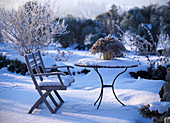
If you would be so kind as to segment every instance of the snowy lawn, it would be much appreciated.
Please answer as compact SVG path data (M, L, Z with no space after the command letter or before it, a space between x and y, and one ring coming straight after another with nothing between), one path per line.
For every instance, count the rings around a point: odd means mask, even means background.
M84 68L74 66L74 63L77 63L79 59L86 58L90 58L94 57L99 58L99 56L92 56L88 51L82 51L70 50L74 53L68 61L64 62L55 62L54 58L51 57L51 55L55 55L56 51L50 48L48 56L43 56L46 66L51 66L55 64L64 64L71 65L75 67L72 71L76 73L75 76L75 83L73 83L71 87L69 87L67 91L59 91L60 95L61 95L65 102L61 107L55 114L51 114L44 103L39 108L34 110L32 114L27 114L27 113L31 107L39 97L38 93L35 89L31 79L28 75L24 76L14 73L9 72L6 68L0 69L0 123L10 123L14 122L20 123L31 122L75 122L106 122L108 123L113 122L117 122L134 123L132 122L143 123L152 122L152 119L145 119L139 114L138 109L141 105L146 105L151 103L161 101L158 94L161 88L165 81L159 80L134 79L129 74L130 71L146 70L149 65L144 62L145 60L142 61L142 65L134 68L129 68L125 73L118 77L117 81L115 83L115 92L119 99L127 106L122 106L115 98L111 89L112 88L104 88L104 93L103 100L101 104L99 109L97 111L97 106L93 105L99 95L100 91L100 80L96 72L91 68L85 68L91 71L86 75L80 74L76 74L80 71L84 69ZM112 83L113 78L119 73L125 69L120 68L118 69L104 69L100 68L99 70L103 77L106 84ZM12 50L2 49L4 48L0 47L0 53L6 54L10 59L16 58L24 62L24 57L20 56ZM133 55L129 55L128 57L133 57Z

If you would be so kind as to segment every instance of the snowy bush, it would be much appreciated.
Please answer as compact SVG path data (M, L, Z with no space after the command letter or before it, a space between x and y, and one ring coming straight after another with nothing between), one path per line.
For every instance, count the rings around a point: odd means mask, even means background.
M70 51L59 50L58 48L54 49L57 51L56 56L51 55L53 56L51 57L54 57L56 61L67 61L72 57L70 56L74 53Z
M0 69L4 67L7 67L8 70L14 73L14 72L19 73L23 74L21 75L26 75L26 74L28 71L26 64L16 59L15 60L11 60L7 58L7 57L0 54Z
M165 3L167 4L162 5L156 4L152 4L147 6L137 7L132 8L127 11L122 11L121 8L113 4L110 10L102 14L99 14L95 19L101 22L102 22L106 34L113 34L117 36L118 36L117 30L114 25L114 24L118 24L124 31L131 31L129 32L134 33L137 35L141 35L139 36L143 37L148 40L148 42L152 43L149 36L144 28L142 27L141 26L142 23L149 29L153 36L153 38L156 43L158 42L157 35L164 34L168 34L170 37L170 15L169 8L170 2Z
M158 119L162 116L169 116L170 114L170 107L169 109L170 103L168 102L153 102L153 103L146 105L142 105L140 109L139 107L139 111L142 116L147 119L147 118L151 118L150 119L154 117L157 117Z
M138 77L153 80L165 80L166 82L166 77L167 71L166 70L167 68L163 66L159 65L160 66L156 66L158 67L153 69L154 68L148 68L148 70L146 71L142 70L135 72L129 72L130 75L136 79L138 79ZM151 70L153 71L150 71Z
M22 61L20 61L16 59L15 60L11 60L10 64L8 66L8 70L14 73L14 72L19 73L23 74L21 75L26 75L26 74L28 71L26 64L21 62Z
M159 49L157 44L154 40L152 34L148 28L144 25L142 24L141 26L146 30L150 38L151 43L146 39L145 38L140 36L133 33L127 32L123 32L117 24L117 28L121 31L122 34L121 37L124 42L125 40L126 45L132 48L130 49L133 50L134 50L138 56L142 55L146 57L149 65L150 65L150 68L152 68L156 65L161 65L169 62L169 58L170 42L169 44L170 40L169 36L165 37L167 38L161 38L165 35L162 35L158 36L159 47ZM157 59L156 60L152 60L150 57L150 55L157 55ZM162 53L161 53L157 50L162 49Z
M169 35L161 34L158 36L158 38L157 51L161 54L159 55L163 55L167 57L168 57L170 52L170 39Z
M8 60L6 56L0 55L0 69L4 67L8 67L7 66L10 62L9 58Z
M70 32L65 35L60 35L62 36L55 35L55 42L59 42L63 47L68 47L74 44L78 44L80 47L80 45L84 45L86 38L87 35L92 34L93 36L91 37L90 44L93 44L96 40L97 39L101 37L103 32L102 24L97 21L90 19L83 19L77 18L69 14L67 16L62 19L64 19L66 24L68 25L67 30ZM84 48L79 48L82 49ZM78 47L77 49L79 49Z
M51 10L49 5L48 4L42 5L36 2L32 2L30 1L25 4L25 5L18 8L18 11L15 11L13 8L11 12L6 10L4 9L6 8L1 8L0 11L1 18L0 19L0 26L4 41L9 43L11 47L22 55L26 53L30 53L35 52L39 50L43 51L44 46L48 46L49 43L51 43L53 35L55 34L60 35L66 32L67 27L64 23L64 19L63 21L54 21L54 15L55 13Z

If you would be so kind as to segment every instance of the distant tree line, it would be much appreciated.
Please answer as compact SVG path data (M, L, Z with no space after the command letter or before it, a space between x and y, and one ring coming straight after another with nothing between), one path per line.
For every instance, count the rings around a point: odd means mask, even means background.
M62 18L68 26L66 31L70 31L70 33L60 36L60 37L56 36L54 41L58 41L63 47L67 47L73 44L85 45L85 40L88 35L91 34L91 38L89 38L90 45L91 45L99 38L104 37L109 34L112 34L116 36L119 36L119 31L115 25L119 25L120 27L123 31L127 31L127 30L131 32L139 35L143 38L147 39L149 42L150 38L146 29L141 26L142 24L149 29L152 35L154 40L157 44L158 40L157 35L164 34L170 35L170 2L169 2L165 5L159 5L155 4L155 5L144 6L140 8L139 7L135 7L127 11L121 11L121 8L115 5L112 5L110 10L109 11L102 14L100 14L94 19L96 20L88 19L84 19L76 18L71 15L67 15L66 17Z
M57 31L65 31L65 27L68 33L55 33L53 42L59 43L64 47L68 47L76 43L78 49L89 49L98 39L106 36L110 34L119 37L120 33L116 25L118 25L124 32L129 31L138 35L145 39L150 40L147 30L140 25L144 25L151 33L155 42L157 43L158 39L157 37L161 34L165 34L170 35L170 1L165 5L154 5L144 6L140 8L135 7L127 11L122 11L122 9L116 5L112 5L110 11L98 15L94 20L90 19L78 18L73 16L69 14L62 18L54 17L55 21L53 20L45 22L46 21L40 21L44 19L49 19L50 14L46 13L44 17L39 14L43 14L44 10L36 16L29 16L36 13L32 8L37 8L37 5L29 4L30 8L30 10L24 13L22 11L16 12L11 13L14 14L24 14L21 16L9 16L12 18L20 20L29 19L19 23L19 27L10 25L15 28L11 31L14 31L21 26L21 29L18 29L19 33L15 34L23 35L21 32L22 27L26 27L31 26L29 22L35 18L39 21L44 23L40 24L47 26L46 28L41 28L43 29L37 28L37 33L29 32L33 35L38 33L38 40L43 39L43 44L49 44L45 42L45 35L49 33L46 32L53 32L49 28L47 24L55 23L58 27ZM0 42L4 36L3 30L8 28L1 28L4 26L0 26ZM31 28L25 29L26 32L31 31L30 29L33 29L34 24ZM5 25L5 20L1 21L1 25ZM22 8L26 6L31 2L27 2ZM40 23L37 23L38 27L39 27ZM33 41L36 37L32 37ZM22 23L26 22L29 24ZM20 24L25 24L24 26ZM3 9L1 12L3 13ZM24 36L19 36L22 37ZM37 41L40 42L42 41Z
M85 38L86 40L89 35L89 40L90 40L94 43L98 38L103 37L104 37L104 29L102 23L99 22L95 20L90 19L86 19L76 18L69 14L68 15L61 19L61 21L64 20L66 25L67 25L67 31L69 31L69 33L60 36L56 35L53 37L55 37L55 41L59 42L63 47L67 47L74 44L82 45L87 44Z

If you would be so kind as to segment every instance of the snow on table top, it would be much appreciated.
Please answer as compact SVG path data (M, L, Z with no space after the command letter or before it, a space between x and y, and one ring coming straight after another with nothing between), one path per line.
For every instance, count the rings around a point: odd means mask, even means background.
M111 60L106 60L95 58L83 58L85 59L80 59L76 65L85 66L96 66L111 67L129 67L136 66L138 65L138 61L127 58L118 58Z

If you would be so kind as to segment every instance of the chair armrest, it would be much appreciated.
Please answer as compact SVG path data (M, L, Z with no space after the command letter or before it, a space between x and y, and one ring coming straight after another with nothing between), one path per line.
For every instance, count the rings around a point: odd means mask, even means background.
M50 69L61 68L65 67L74 69L74 67L72 66L67 65L63 66L58 66L48 67L44 69Z
M34 74L34 76L44 76L57 75L64 75L64 76L66 75L62 72L52 72L48 73L42 73Z

